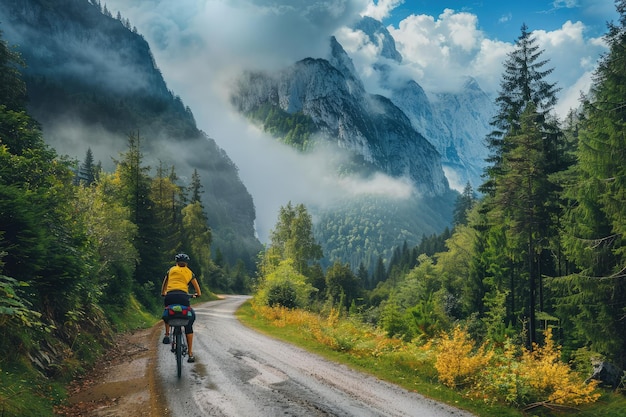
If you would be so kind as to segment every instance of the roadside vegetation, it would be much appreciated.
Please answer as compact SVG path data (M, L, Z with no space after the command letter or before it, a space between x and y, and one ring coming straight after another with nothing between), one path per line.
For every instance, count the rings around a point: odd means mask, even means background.
M547 68L536 40L525 25L506 61L491 134L487 138L491 155L479 198L469 183L457 200L452 229L439 236L425 237L417 248L398 247L388 263L359 267L355 273L348 264L336 259L327 269L321 269L322 250L313 237L311 216L303 205L289 203L280 210L269 244L259 263L254 299L242 318L253 325L420 392L483 415L600 415L623 416L626 380L626 333L623 326L626 315L626 215L625 100L626 1L617 1L620 24L610 24L605 40L610 49L596 72L591 92L583 99L582 107L562 123L552 115L558 87L546 79L554 70ZM593 374L601 367L611 372Z
M196 171L187 185L178 178L174 167L159 166L152 171L143 161L140 135L128 135L128 150L120 154L114 172L104 172L88 150L82 164L60 156L45 143L40 126L26 111L26 87L21 77L21 57L0 38L0 351L0 416L39 417L53 415L53 406L65 399L64 384L87 369L110 347L116 333L151 326L158 320L162 311L160 288L166 269L172 265L176 252L187 252L191 257L191 266L204 289L205 300L209 299L210 291L245 292L249 286L249 274L242 262L228 266L219 253L211 254L212 234L200 198L203 189Z
M583 377L560 359L560 349L550 338L546 344L533 352L510 345L499 347L477 346L460 326L425 343L388 337L386 331L364 324L360 315L342 314L336 309L317 314L300 309L259 305L253 301L245 304L237 313L238 318L245 324L257 330L299 346L312 352L421 394L425 396L471 412L482 417L549 416L574 415L584 417L621 417L626 406L626 398L622 393L597 388L596 383L586 384Z

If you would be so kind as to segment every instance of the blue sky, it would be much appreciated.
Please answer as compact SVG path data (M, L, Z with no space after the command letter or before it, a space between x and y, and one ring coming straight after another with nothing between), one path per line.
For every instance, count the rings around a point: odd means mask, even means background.
M579 0L559 1L533 0L521 1L487 0L482 1L460 0L434 1L430 0L407 0L391 11L389 18L385 19L385 24L397 24L411 14L426 14L432 16L439 16L445 8L453 9L458 12L467 12L478 16L478 27L491 37L503 41L512 42L519 36L521 24L525 23L531 31L539 29L550 31L559 29L567 20L584 22L587 28L589 36L598 36L605 32L607 21L617 17L613 0Z
M329 50L329 36L334 35L349 54L367 89L372 93L383 93L372 65L380 61L380 48L361 33L349 28L360 16L367 15L382 21L394 39L403 59L401 64L390 62L398 79L413 78L428 92L454 90L468 77L473 77L487 93L497 94L505 60L519 34L522 23L527 24L553 70L552 79L561 90L556 111L563 118L569 109L578 105L581 92L588 91L598 59L607 50L601 38L606 29L606 21L618 18L612 0L509 1L505 0L461 1L433 0L106 0L107 7L115 14L119 10L146 39L169 88L192 109L199 128L208 133L238 166L240 175L254 199L257 212L257 229L262 239L275 224L279 208L289 201L307 204L332 203L360 190L405 193L407 185L393 178L379 177L366 183L351 179L328 177L335 170L327 165L333 158L322 155L302 156L266 137L232 110L229 100L229 92L234 78L244 69L265 70L281 69L305 57L326 58Z

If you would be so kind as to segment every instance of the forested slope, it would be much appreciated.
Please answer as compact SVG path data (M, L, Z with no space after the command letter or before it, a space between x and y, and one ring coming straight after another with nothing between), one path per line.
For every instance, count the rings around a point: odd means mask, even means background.
M174 170L183 185L190 186L192 171L197 170L202 186L201 198L214 236L213 249L219 249L226 261L233 264L242 259L250 271L255 267L250 261L261 247L254 234L255 209L251 196L239 177L237 167L213 139L197 128L192 112L167 86L144 38L120 15L113 17L102 3L79 0L64 0L52 2L40 0L7 0L0 3L0 23L6 40L17 48L26 64L23 72L28 91L27 109L41 125L45 141L61 154L81 160L90 148L95 160L108 170L114 169L113 159L126 149L129 134L138 135L145 163L154 175L159 168Z

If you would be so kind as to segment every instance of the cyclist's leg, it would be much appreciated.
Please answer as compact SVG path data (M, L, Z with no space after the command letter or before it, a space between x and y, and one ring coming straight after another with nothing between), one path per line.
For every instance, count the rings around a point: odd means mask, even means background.
M193 362L193 328L193 324L195 321L195 312L192 308L192 316L188 323L185 327L185 331L188 349L188 354L191 362L192 360Z
M169 344L170 342L170 326L166 320L165 319L163 320L164 324L164 336L163 341L162 339L163 344ZM168 300L167 294L164 298L164 307L168 307L167 306L172 303Z

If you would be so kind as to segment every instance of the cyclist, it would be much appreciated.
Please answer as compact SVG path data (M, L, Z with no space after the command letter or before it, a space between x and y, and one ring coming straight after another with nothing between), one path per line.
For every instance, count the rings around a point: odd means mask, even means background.
M178 304L188 306L190 305L189 290L189 284L193 285L197 296L201 296L201 290L197 280L193 272L189 269L188 264L190 259L188 255L184 253L180 253L175 256L176 265L171 267L166 274L162 284L161 295L164 296L164 305ZM185 329L188 348L188 362L195 362L192 348L193 340L193 324L195 320L195 311L193 315ZM163 344L169 344L170 340L169 336L170 332L170 325L164 320L165 330L165 335L163 339Z

